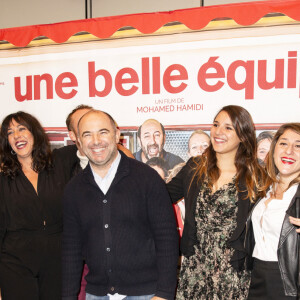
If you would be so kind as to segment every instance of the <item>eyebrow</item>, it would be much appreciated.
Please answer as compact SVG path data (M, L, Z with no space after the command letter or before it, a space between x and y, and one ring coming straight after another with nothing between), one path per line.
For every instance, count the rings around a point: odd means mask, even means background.
M225 125L228 125L233 127L233 124L229 123L225 123ZM221 123L219 121L215 120L214 119L214 123Z
M162 133L158 130L157 130L152 133ZM148 134L150 134L149 130L148 132L143 133L143 135Z
M105 131L106 132L110 132L110 130L106 128L101 128L103 129L100 129L94 132L101 132ZM91 133L92 131L87 130L83 132L82 132L81 136L82 136L87 133Z
M25 125L19 124L15 127L20 128L18 127L23 127L27 128ZM8 130L12 130L12 127L8 127L7 131Z
M85 131L83 132L82 132L81 136L82 134L82 136L87 133L90 133L92 131Z
M281 137L280 136L279 141L281 140L285 140L285 141L289 139L287 138ZM300 140L296 140L295 142L300 142Z

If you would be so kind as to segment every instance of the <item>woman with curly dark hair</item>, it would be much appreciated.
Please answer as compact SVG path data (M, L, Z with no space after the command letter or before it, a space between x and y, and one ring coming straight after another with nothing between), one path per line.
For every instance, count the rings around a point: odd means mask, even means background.
M174 203L184 196L186 208L185 224L181 241L181 251L184 257L179 277L177 299L183 300L194 299L247 299L250 276L244 269L244 265L246 253L243 246L246 219L251 203L259 193L260 187L259 182L264 176L264 172L257 162L256 153L256 137L252 119L248 111L239 106L230 105L222 108L215 117L210 134L211 144L202 155L190 159L184 167L168 185L169 192Z
M3 300L14 300L18 299L27 300L57 300L61 299L61 253L62 211L61 197L64 187L70 176L63 168L63 164L54 156L52 157L48 139L42 127L36 118L26 112L18 112L8 115L3 121L0 133L0 160L1 164L0 183L0 207L1 211L0 220L0 285Z

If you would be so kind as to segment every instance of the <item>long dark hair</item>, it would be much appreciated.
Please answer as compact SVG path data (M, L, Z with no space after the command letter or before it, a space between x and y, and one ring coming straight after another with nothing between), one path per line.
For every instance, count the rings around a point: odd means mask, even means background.
M23 168L18 160L17 156L12 153L12 149L9 143L8 138L8 129L12 121L13 120L18 123L26 127L30 131L33 136L34 142L32 154L32 168L35 172L39 172L45 169L51 168L52 164L51 151L49 141L47 136L44 130L39 122L36 118L29 114L21 111L14 113L9 115L5 117L2 123L0 134L0 160L1 170L5 175L10 177L14 179L18 171Z
M266 189L271 185L273 185L273 190L275 190L275 184L279 181L276 174L280 173L275 164L274 157L274 153L276 145L279 139L287 130L291 130L300 135L300 123L285 123L279 128L274 137L271 144L266 163L266 169L268 174L268 178L266 180L265 189ZM300 182L300 173L295 179L290 182L288 188L295 184L299 184Z
M264 194L261 187L263 181L265 177L265 173L261 166L258 164L257 157L257 148L255 130L252 118L248 111L240 106L231 105L223 107L216 115L215 119L219 113L223 111L229 115L233 126L241 142L240 143L235 158L235 166L237 170L236 185L239 191L239 184L241 181L247 190L247 197L249 197L251 201L255 201L256 197ZM198 158L197 166L195 170L195 176L199 181L203 178L207 179L208 184L211 189L220 176L220 171L217 165L216 153L211 144L203 154L202 157Z

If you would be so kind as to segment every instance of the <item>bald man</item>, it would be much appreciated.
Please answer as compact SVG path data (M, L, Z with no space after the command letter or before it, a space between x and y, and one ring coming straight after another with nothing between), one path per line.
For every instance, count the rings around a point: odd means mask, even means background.
M145 163L150 159L154 157L159 157L165 160L168 166L168 170L171 169L178 164L183 162L183 159L173 153L167 152L164 149L163 150L166 138L164 126L155 119L148 119L139 127L138 132L138 141L141 148L138 152L134 153L136 159Z
M78 142L83 152L89 159L89 165L67 185L64 195L64 222L63 245L63 300L76 300L80 285L83 256L90 271L87 276L86 300L94 300L122 299L149 300L174 299L176 284L176 276L178 253L178 236L176 230L176 224L169 196L163 181L156 172L148 166L128 157L116 148L120 133L110 115L101 111L91 110L80 119L78 125Z

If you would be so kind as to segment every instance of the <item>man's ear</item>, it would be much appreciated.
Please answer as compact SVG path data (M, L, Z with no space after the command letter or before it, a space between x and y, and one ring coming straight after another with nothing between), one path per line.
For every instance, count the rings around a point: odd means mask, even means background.
M82 144L80 140L79 136L77 136L73 135L76 137L77 145L78 143L81 149L82 149ZM79 148L79 150L80 150L80 149Z
M163 145L163 149L166 141L166 133L163 138L163 144L162 147Z
M116 129L116 144L118 144L120 139L120 134L121 134L119 129Z
M77 141L77 137L75 133L72 131L67 132L69 133L69 136L72 141L75 142Z

